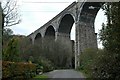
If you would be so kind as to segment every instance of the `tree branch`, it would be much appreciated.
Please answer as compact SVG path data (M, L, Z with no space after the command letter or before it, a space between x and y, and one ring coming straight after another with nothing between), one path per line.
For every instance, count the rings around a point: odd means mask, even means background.
M9 26L15 25L20 23L21 21L18 14L17 9L16 5L17 7L17 0L8 0L5 5L2 11L3 11L3 13L4 17L3 15L4 23L4 27Z

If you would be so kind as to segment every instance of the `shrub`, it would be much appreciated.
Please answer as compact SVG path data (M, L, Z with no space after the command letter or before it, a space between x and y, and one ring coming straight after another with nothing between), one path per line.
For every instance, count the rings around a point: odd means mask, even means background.
M2 77L3 79L10 78L30 78L34 76L35 76L36 72L36 65L35 64L31 64L23 62L15 63L16 62L3 61L2 63L3 69L2 70L3 76Z
M84 70L83 71L90 76L92 72L92 66L94 65L92 65L95 60L94 60L96 56L97 58L97 50L95 49L86 49L82 54L81 52L80 59L80 70Z
M92 76L96 78L114 78L119 79L120 78L119 73L120 75L119 69L120 71L119 65L120 67L120 62L117 61L116 55L109 53L107 52L109 51L103 50L100 52L99 50L99 53L95 60L92 64L93 65Z
M113 55L115 54L111 54L109 53L105 50L100 50L88 49L86 50L81 54L80 59L81 64L80 66L80 70L84 70L82 71L89 76L87 77L96 78L119 78L119 62L117 62L116 58L117 57ZM117 77L115 76L118 75Z
M44 59L46 58L39 57L37 61L36 62L38 63L37 68L38 69L42 70L42 72L48 72L53 70L54 69L53 65L50 60Z
M3 55L3 60L16 62L20 61L20 59L18 51L18 39L14 37L14 38L11 39L8 43L6 48L4 49L3 50L3 54L2 57Z

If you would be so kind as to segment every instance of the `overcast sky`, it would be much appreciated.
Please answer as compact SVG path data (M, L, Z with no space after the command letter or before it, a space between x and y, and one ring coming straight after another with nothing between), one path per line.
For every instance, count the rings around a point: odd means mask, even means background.
M19 10L18 10L21 16L22 21L21 23L11 27L9 27L13 30L14 34L27 35L28 35L36 30L47 22L55 16L60 12L63 10L74 1L76 0L19 0ZM100 10L97 15L95 22L95 32L99 33L98 32L98 30L101 29L101 24L106 21L106 17L104 16L104 12L101 10ZM74 39L75 39L75 29L73 26L71 33L71 38Z
M28 35L40 27L51 19L55 16L60 12L63 10L75 0L21 0L20 2L20 6L19 8L21 9L19 9L22 21L20 24L13 26L11 28L14 32L14 34L19 34ZM60 2L66 2L64 3L58 3ZM52 3L53 2L57 2L56 3ZM50 3L48 2L52 2Z

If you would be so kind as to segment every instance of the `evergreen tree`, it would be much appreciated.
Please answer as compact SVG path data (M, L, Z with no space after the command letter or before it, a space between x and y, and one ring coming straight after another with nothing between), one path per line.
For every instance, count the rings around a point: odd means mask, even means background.
M6 48L3 53L3 60L12 61L18 61L19 60L18 47L18 40L16 38L12 38L9 42Z
M117 3L107 3L104 7L103 9L107 12L105 12L107 16L107 22L108 20L106 27L104 24L103 27L100 33L100 38L103 43L104 49L107 50L108 54L108 56L112 56L113 57L108 59L110 59L109 61L109 66L106 67L107 73L108 73L110 78L120 78L120 74L119 76L120 72L120 2L115 2ZM108 64L108 63L104 63L107 64Z

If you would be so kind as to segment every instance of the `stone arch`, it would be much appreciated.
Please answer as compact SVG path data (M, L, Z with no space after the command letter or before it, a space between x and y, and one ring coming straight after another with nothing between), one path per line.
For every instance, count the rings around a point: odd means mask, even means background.
M45 38L48 37L50 38L51 37L55 39L55 30L53 26L51 24L46 30L45 34Z
M74 12L68 11L66 12L62 15L61 16L59 21L58 22L60 25L62 18L66 15L71 15L73 18L75 22L76 20L76 14L72 13Z
M37 43L39 42L40 44L42 39L41 33L37 33L34 39L34 42Z
M72 27L75 21L74 17L72 16L74 15L68 14L64 14L66 15L62 16L61 20L60 20L58 32L61 33L70 34Z
M35 40L36 40L42 37L40 33L37 33L36 37L35 35Z
M89 23L92 25L89 25L94 27L94 24L96 16L101 7L104 3L105 2L85 2L82 8L82 9L79 14L81 16L77 17L80 19L78 20L85 23Z
M73 25L75 21L74 16L68 13L66 14L65 14L61 17L58 30L58 36L57 34L58 40L62 43L60 44L64 44L69 51L70 56L71 55L75 54L73 52L73 48L72 41L70 39L70 35ZM68 61L69 65L69 67L72 66L72 57L66 59L70 60ZM74 59L73 58L73 60L74 60ZM73 63L73 65L74 65L74 64Z

